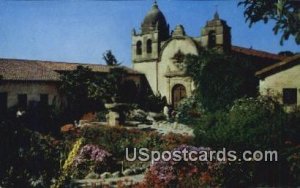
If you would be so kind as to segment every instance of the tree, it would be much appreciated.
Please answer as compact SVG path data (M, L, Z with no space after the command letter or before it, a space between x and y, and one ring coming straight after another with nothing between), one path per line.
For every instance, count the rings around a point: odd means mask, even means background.
M88 67L78 66L77 69L72 71L63 73L61 76L61 84L59 89L67 101L67 110L71 119L73 118L77 119L85 113L91 110L95 110L101 107L104 99L108 98L107 92L107 88L110 83L106 80L104 75L100 75L95 73Z
M226 107L231 105L234 100L240 98L244 96L256 96L257 90L258 81L254 75L254 69L248 61L241 57L237 56L222 54L212 50L203 50L199 56L187 55L185 62L186 62L186 74L190 76L193 80L196 86L195 93L196 97L202 104L205 109L211 111L215 111L226 108Z
M257 22L262 21L266 23L270 20L275 20L275 25L273 28L274 33L282 32L280 44L282 45L284 40L287 40L291 34L295 39L295 41L299 46L300 42L300 1L296 0L241 0L238 4L240 7L241 5L245 7L244 15L246 18L246 22L249 22L250 27Z
M118 66L122 64L118 62L118 61L113 54L111 50L106 51L103 55L103 58L108 66Z
M113 100L121 100L122 102L126 102L130 103L138 101L137 100L136 95L137 89L135 84L134 81L125 79L126 75L126 71L124 68L120 67L121 63L119 63L119 62L113 54L111 50L107 50L103 55L103 58L108 66L111 66L110 71L106 78L107 94L113 98ZM127 92L123 91L127 90Z
M113 54L111 50L107 50L103 55L103 58L106 63L106 65L111 66L112 66L109 73L106 77L105 84L106 82L106 91L108 95L115 99L118 98L118 101L120 98L124 99L124 97L122 97L122 88L124 80L125 74L126 73L125 70L118 66L120 66L121 65Z
M124 100L122 88L126 76L126 72L123 68L119 67L112 67L109 73L106 74L94 72L88 67L78 66L76 70L66 72L61 75L61 83L59 88L61 93L66 99L66 103L67 119L71 120L80 118L86 112L102 110L104 108L103 104L108 102L109 104L114 99L119 99Z
M106 77L106 90L106 94L115 99L120 100L124 100L123 94L124 92L124 90L122 90L122 86L123 86L126 74L126 72L123 68L119 67L114 67L112 68L111 68L109 73Z

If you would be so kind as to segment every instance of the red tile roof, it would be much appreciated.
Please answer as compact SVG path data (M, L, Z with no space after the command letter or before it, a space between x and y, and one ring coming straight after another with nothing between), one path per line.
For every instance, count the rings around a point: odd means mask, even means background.
M288 68L293 66L297 64L300 64L300 54L295 55L290 57L288 57L282 61L273 65L267 67L261 70L256 72L256 76L258 76L260 78L264 78L268 76L284 70L288 69Z
M87 66L95 72L107 73L110 71L111 67L105 65L97 64L88 64L74 63L58 62L46 61L28 60L10 59L6 59L0 58L0 74L4 80L27 81L60 81L60 76L59 71L68 71L75 70L79 65L83 66ZM124 66L121 67L129 74L141 74L134 70Z
M231 50L234 52L241 53L246 55L258 57L263 58L274 60L276 61L280 61L286 58L285 56L282 56L275 54L263 51L253 49L249 48L242 47L238 46L232 46Z

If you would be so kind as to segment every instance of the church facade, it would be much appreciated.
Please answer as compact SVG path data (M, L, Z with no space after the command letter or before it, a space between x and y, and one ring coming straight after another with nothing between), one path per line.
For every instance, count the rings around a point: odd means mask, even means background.
M280 60L279 56L265 52L234 46L231 43L231 29L224 20L220 19L218 13L216 12L211 20L207 21L206 25L202 29L199 37L192 37L187 35L183 26L181 25L177 25L174 30L170 32L170 28L163 13L155 2L150 10L146 15L141 25L141 30L137 32L134 28L132 32L132 59L133 69L144 74L148 81L153 93L166 97L168 103L176 107L181 99L190 96L194 88L191 78L186 76L183 64L185 55L190 54L199 55L200 50L211 48L215 48L219 51L224 53L231 52L241 54L248 56L256 63L261 63L260 68L271 64Z

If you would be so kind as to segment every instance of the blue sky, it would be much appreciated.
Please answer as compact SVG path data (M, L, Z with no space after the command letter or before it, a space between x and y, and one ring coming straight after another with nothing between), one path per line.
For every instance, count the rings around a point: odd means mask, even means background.
M139 29L142 21L144 17L154 2L150 0L139 1L135 1L0 1L0 57L5 58L44 60L73 62L90 63L104 63L102 59L102 55L106 50L111 49L119 61L122 61L124 65L131 66L131 32L133 28ZM211 1L157 0L160 7L172 29L178 24L183 24L188 35L193 36L199 36L201 28L205 25L206 21L212 18L216 9L216 5L221 18L227 21L228 25L232 27L232 43L236 45L258 49L276 53L287 50L299 52L299 46L297 46L292 38L285 42L283 46L279 46L280 35L275 36L272 31L273 23L264 24L260 23L255 25L250 29L243 16L243 7L237 7L237 1Z

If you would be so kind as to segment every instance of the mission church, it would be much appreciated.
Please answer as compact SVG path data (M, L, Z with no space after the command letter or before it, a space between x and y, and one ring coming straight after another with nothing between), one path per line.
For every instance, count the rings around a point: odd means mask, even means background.
M198 55L201 50L209 48L216 48L218 51L226 53L234 53L246 56L259 69L278 61L283 57L277 55L251 49L234 46L231 43L231 27L227 25L226 21L222 20L217 11L211 20L207 21L206 25L201 30L199 37L192 37L187 35L183 26L181 25L177 25L174 30L170 32L170 28L164 15L155 1L152 7L145 17L141 25L141 29L140 33L133 29L132 34L132 57L133 69L144 74L146 77L154 93L158 94L159 93L167 99L168 103L176 107L181 99L191 95L194 86L190 77L185 76L184 66L181 66L184 60L185 55L189 54Z
M166 97L168 103L176 108L180 100L191 95L194 88L192 79L184 74L185 72L183 66L185 55L190 54L199 55L202 49L215 48L221 52L242 55L251 61L258 71L260 70L281 62L285 57L270 53L249 48L241 47L231 44L231 27L227 25L226 21L222 20L217 12L212 17L204 26L200 31L199 37L192 37L187 35L183 26L178 24L170 33L170 28L164 15L155 1L150 10L146 15L141 24L141 28L138 32L133 28L132 35L132 42L131 46L132 54L132 68L123 67L127 74L126 79L133 81L137 88L136 93L140 94L139 90L148 85L154 94L161 94L161 96ZM86 64L29 60L13 59L0 58L0 74L2 78L0 85L0 114L12 106L21 105L25 107L33 101L39 101L46 104L51 104L61 98L58 89L61 73L74 70L79 65L87 66L95 72L102 74L109 74L111 70L109 66L97 64ZM298 57L297 62L300 62Z

